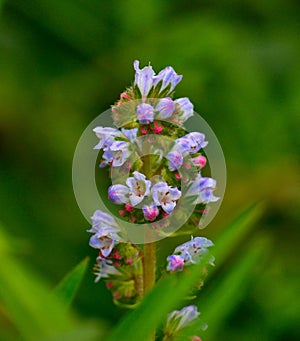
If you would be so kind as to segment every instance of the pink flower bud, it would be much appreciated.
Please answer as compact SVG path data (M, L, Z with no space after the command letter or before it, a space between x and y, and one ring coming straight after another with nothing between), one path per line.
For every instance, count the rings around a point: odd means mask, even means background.
M207 161L205 157L201 155L200 155L196 157L191 159L191 160L194 164L195 165L200 167L201 170L204 166L205 166Z
M124 216L126 212L125 210L119 210L119 212L120 216Z
M120 96L121 99L124 99L131 100L131 98L127 93L123 92Z
M151 129L153 130L155 134L160 134L162 132L163 128L161 125L160 127L156 121L154 121L154 128Z
M174 174L177 181L179 181L181 179L181 175L176 171L175 170Z
M141 134L144 135L146 135L148 133L148 129L144 126L142 126L141 130Z
M131 213L132 211L133 213L133 208L130 204L126 204L125 207L125 209L126 211Z

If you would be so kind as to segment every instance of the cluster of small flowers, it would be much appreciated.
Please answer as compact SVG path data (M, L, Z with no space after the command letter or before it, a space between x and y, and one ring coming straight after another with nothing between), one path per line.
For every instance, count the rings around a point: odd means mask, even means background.
M98 282L101 278L110 279L106 283L107 287L112 291L115 301L122 299L128 300L130 299L134 301L139 297L138 283L142 274L142 263L139 251L134 245L128 244L120 243L120 238L121 230L112 216L102 211L97 210L92 217L92 228L87 231L94 234L90 238L89 245L94 248L99 249L99 253L94 268L94 274L96 275L95 282Z
M117 204L125 204L125 211L119 211L122 216L126 212L132 212L133 208L142 202L147 197L151 197L149 205L144 205L142 208L145 220L154 221L160 213L158 207L161 207L163 211L162 213L164 216L170 214L176 206L176 202L181 196L181 191L168 185L166 182L159 182L153 185L150 180L146 180L146 176L134 170L133 177L129 177L126 181L126 185L118 184L110 186L108 192L108 196L111 201Z
M183 198L191 197L194 205L216 202L219 198L212 194L216 186L216 180L208 177L202 177L201 172L207 161L202 151L207 145L204 134L197 132L186 134L182 124L193 115L193 104L186 97L172 100L173 91L182 78L172 67L167 67L156 75L150 65L139 69L139 61L134 61L135 76L134 85L121 94L120 98L112 108L112 112L115 127L124 127L120 129L99 126L93 129L99 141L93 149L102 151L102 160L99 167L108 166L122 173L124 169L131 174L124 182L111 185L108 190L108 198L114 203L122 206L118 213L126 220L139 223L156 221L167 218L172 213L182 196L181 179L188 186ZM92 227L88 232L94 233L90 240L90 246L100 250L94 269L97 282L102 278L108 279L107 285L112 291L115 299L123 298L127 299L138 296L138 281L142 273L141 256L137 247L133 245L120 243L121 228L116 223L113 217L104 212L97 210L92 217ZM177 247L172 255L168 257L167 270L172 272L182 270L185 265L196 263L207 252L207 248L214 244L205 238L197 237ZM148 173L144 166L144 160L140 138L150 134L165 135L173 140L166 154L165 160L161 156L157 159L150 157L150 165L160 162L162 166L154 167L156 171ZM196 169L194 176L182 177L184 170ZM138 158L139 163L135 162Z

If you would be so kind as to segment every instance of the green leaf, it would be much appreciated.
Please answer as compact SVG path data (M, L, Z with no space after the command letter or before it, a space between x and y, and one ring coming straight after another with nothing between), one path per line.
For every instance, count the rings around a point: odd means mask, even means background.
M70 317L66 315L64 306L50 292L45 284L34 273L7 254L2 254L0 265L0 298L16 327L25 340L41 340L45 337L54 333L60 333L69 330L72 324Z
M57 286L54 291L55 295L68 307L71 303L79 287L87 268L89 260L90 259L86 258L84 260L79 263L76 267L67 274Z
M220 235L214 240L215 246L212 252L216 259L216 268L218 267L218 263L222 263L225 259L230 254L233 249L241 243L250 231L255 225L254 225L261 216L263 212L264 206L262 203L252 205L245 210L230 223L225 226L221 231ZM211 274L214 271L210 271Z
M205 334L209 340L218 331L219 331L225 319L229 315L232 310L241 300L247 293L251 282L254 282L255 269L264 257L268 248L267 239L255 238L248 246L246 250L229 270L227 268L225 275L222 280L217 283L209 292L203 293L199 301L199 310L203 312L202 316L204 321L208 324L209 327Z
M203 268L207 262L209 255L207 254L197 265L189 267L189 271L185 273L181 273L168 276L159 281L152 291L145 297L138 308L127 315L119 324L109 337L108 341L120 340L124 341L141 340L146 340L157 327L166 319L167 315L172 309L176 308L183 298L189 293L191 288L197 284ZM257 205L251 207L242 213L238 218L228 225L216 243L215 254L217 255L217 259L221 259L228 255L230 249L234 248L249 229L252 223L254 223L261 213L261 206Z

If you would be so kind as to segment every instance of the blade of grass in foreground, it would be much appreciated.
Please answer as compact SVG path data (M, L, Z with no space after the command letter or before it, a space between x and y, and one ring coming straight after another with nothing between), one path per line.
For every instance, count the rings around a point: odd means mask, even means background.
M87 268L89 259L87 258L82 261L73 269L67 274L57 286L54 291L55 294L61 301L66 307L70 305L79 287Z
M156 328L165 320L168 313L177 306L188 293L193 286L198 282L201 271L209 257L204 257L199 264L189 268L189 272L170 275L159 281L152 291L146 296L137 309L127 314L111 334L107 341L123 340L121 341L143 340L147 339ZM234 247L240 240L239 235L244 234L242 230L248 230L250 225L257 219L261 212L261 205L253 206L245 211L231 224L227 225L227 230L218 239L215 252L217 259L227 255L229 250Z
M23 265L20 264L11 256L2 252L0 266L0 298L14 323L25 340L39 340L53 333L58 333L70 329L71 325L71 319L65 314L65 310L63 306L46 288L39 278Z

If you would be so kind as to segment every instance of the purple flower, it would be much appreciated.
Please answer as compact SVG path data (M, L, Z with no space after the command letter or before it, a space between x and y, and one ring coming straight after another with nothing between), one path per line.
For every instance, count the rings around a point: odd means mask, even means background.
M133 177L129 177L126 181L127 186L120 184L113 185L109 187L108 192L108 196L111 201L117 204L129 204L134 207L140 203L144 198L150 194L151 181L146 179L145 175L142 174L137 171L133 171Z
M181 196L181 191L168 185L166 182L159 182L153 186L152 189L152 197L154 201L154 202L157 206L161 206L164 211L169 214L173 211L176 205L176 200L178 200Z
M157 207L153 202L152 204L147 206L148 205L143 206L142 211L143 209L144 218L149 221L154 221L159 214L159 211Z
M180 109L178 116L177 115L178 122L182 124L184 122L193 115L194 111L194 107L193 105L187 97L183 97L185 98L180 98L175 100L174 102L179 105Z
M161 82L160 92L162 91L169 86L170 86L168 93L172 92L176 86L182 79L182 75L177 75L177 74L174 69L170 66L169 66L164 69L160 71L158 75L154 76L153 81L154 86L156 86Z
M171 98L169 97L165 97L167 98L162 98L158 103L155 109L155 110L159 112L157 116L157 118L161 119L165 119L171 116L173 113L175 109L175 104Z
M166 332L170 335L172 335L192 322L199 317L200 313L198 312L197 307L193 305L189 305L180 310L176 310L172 312L168 315L167 322L165 329Z
M139 69L139 61L135 60L133 65L136 72L135 74L135 78L134 85L138 87L140 91L143 98L145 98L148 94L153 85L153 78L155 74L151 66L150 65L143 68L144 69Z
M133 171L133 177L127 178L126 183L129 188L129 200L131 204L133 207L139 204L144 198L146 196L150 194L151 181L146 179L145 175L142 174L137 171Z
M111 265L112 263L112 261L101 257L100 256L96 258L96 263L93 269L94 271L95 276L96 274L95 282L97 282L102 278L107 278L111 275L119 275L121 274L115 267Z
M137 117L140 123L144 124L148 124L154 121L154 111L153 107L149 104L145 103L142 103L137 106Z
M114 246L120 239L118 235L120 230L113 217L106 213L97 209L92 217L92 228L87 231L94 234L90 239L89 244L91 247L99 249L103 257L108 257L112 250Z
M191 183L191 185L186 194L186 196L197 196L196 200L194 202L195 204L204 203L215 202L219 200L221 198L214 196L213 191L215 190L216 186L216 180L213 179L208 177L202 177L199 173L195 180Z
M117 184L109 187L108 192L108 196L109 200L116 204L124 204L129 203L129 188L126 186L121 184Z
M198 263L201 258L204 255L208 252L207 249L208 248L214 245L209 239L202 237L197 237L193 238L192 236L191 240L176 247L174 251L174 254L180 255L184 261L185 265ZM213 265L214 258L212 255L209 260L209 264Z
M175 150L170 152L169 152L166 157L168 160L169 167L170 171L174 171L178 169L182 166L183 162L183 157L181 152Z
M158 75L155 75L155 73L150 65L145 67L142 69L139 68L139 61L135 60L133 65L136 72L135 77L134 86L138 87L143 98L147 97L152 87L157 87L160 83L159 93L165 89L169 86L170 87L168 93L172 92L176 86L182 79L182 75L178 75L173 68L169 66L164 69L160 71Z
M185 153L193 154L194 153L198 152L200 149L205 147L208 143L205 139L205 135L201 133L197 132L193 132L175 140L176 144L176 148L180 149L181 150Z
M184 259L179 255L171 255L167 257L167 261L169 262L167 266L167 271L172 271L172 272L176 271L180 271L183 270L184 264Z
M137 136L138 128L129 129L121 128L121 131L124 136L125 137L132 142L134 142L135 141Z
M111 163L112 161L112 167L119 167L123 165L127 160L131 154L132 152L130 147L131 147L130 143L129 142L121 141L114 141L109 148L109 152L111 156L112 153L112 158Z
M96 149L103 149L107 148L114 142L114 138L118 136L122 136L122 134L119 130L109 127L104 127L100 126L93 129L93 130L96 134L96 135L99 139L99 143L93 148Z
M97 127L93 130L99 139L99 143L93 149L104 149L103 159L100 165L101 168L106 166L106 165L110 164L114 167L118 167L123 165L129 157L132 152L130 142L129 144L128 140L133 143L136 139L138 128L130 129L121 129L121 131L110 127ZM115 138L118 137L127 141L117 141L116 142Z

